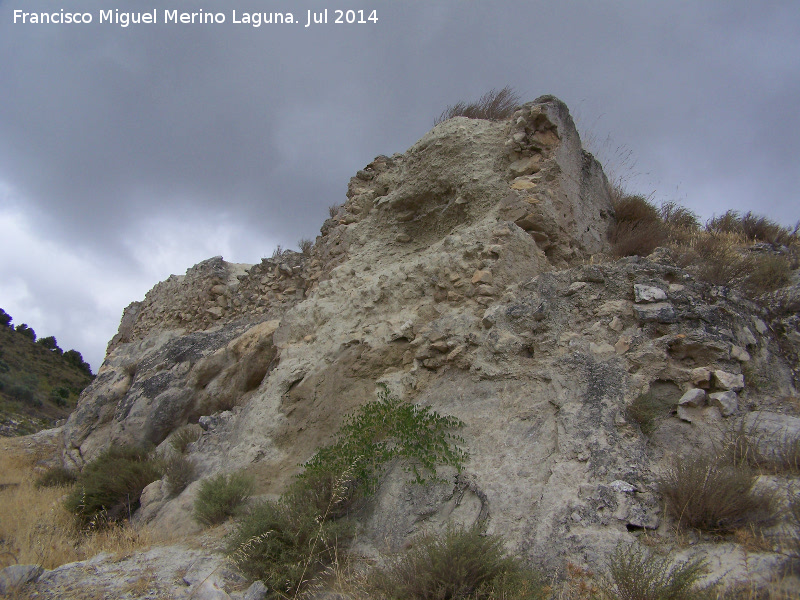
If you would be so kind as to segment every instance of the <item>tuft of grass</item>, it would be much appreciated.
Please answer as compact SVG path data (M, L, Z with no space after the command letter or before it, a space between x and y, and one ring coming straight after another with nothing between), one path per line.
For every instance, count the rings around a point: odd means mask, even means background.
M173 454L164 460L164 476L171 496L176 496L182 492L196 477L196 470L194 465L184 454Z
M186 424L177 429L171 436L169 442L171 447L177 452L181 454L185 454L190 444L199 440L202 434L202 430L199 424Z
M404 553L387 569L376 574L374 584L380 593L378 597L388 597L400 600L439 600L443 599L462 600L533 600L546 598L546 587L538 574L525 567L520 560L506 554L501 537L483 534L479 527L466 529L450 528L438 535L428 534L417 539L411 549Z
M740 528L766 526L775 519L775 503L772 491L754 487L757 477L748 465L732 463L718 456L698 455L694 456L675 457L658 482L658 489L664 498L668 512L675 518L679 527L699 529L704 531L726 533Z
M707 571L706 562L702 559L694 559L689 561L673 563L668 557L658 558L635 544L628 545L619 544L611 556L609 563L609 581L604 591L612 598L620 600L692 600L712 597L710 588L701 588L697 585Z
M612 203L615 211L616 221L609 232L609 238L612 245L612 252L616 257L633 256L648 256L655 248L667 243L667 231L656 207L649 202L643 195L623 195L615 198Z
M77 474L74 472L60 465L49 468L36 479L35 484L36 488L47 487L58 487L69 486L73 484L77 481Z
M208 526L217 524L234 515L238 514L242 506L252 494L254 489L254 483L253 478L242 473L233 473L229 475L221 473L201 482L199 490L193 506L195 519L202 524Z
M459 102L453 105L449 105L434 121L435 126L453 117L460 116L475 119L481 119L495 121L503 120L510 117L519 105L520 97L509 85L499 90L493 89L486 93L475 102Z
M86 465L80 475L76 486L66 499L65 505L69 511L77 515L84 526L91 527L116 523L129 518L138 509L141 492L150 483L161 478L163 471L163 464L146 449L128 446L114 446Z
M699 217L692 211L672 201L668 201L662 203L658 210L659 216L663 223L670 229L680 229L692 231L697 231L700 227Z
M625 413L626 420L636 423L644 434L648 435L653 432L661 420L668 415L674 406L648 392L648 393L638 395L626 408Z
M743 288L750 294L756 296L773 291L791 284L792 270L789 260L785 256L769 254L749 257L745 262L747 273L742 282Z

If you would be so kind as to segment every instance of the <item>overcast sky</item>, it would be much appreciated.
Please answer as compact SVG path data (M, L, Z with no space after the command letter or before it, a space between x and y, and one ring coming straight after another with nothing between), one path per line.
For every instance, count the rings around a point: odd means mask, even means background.
M344 201L348 178L378 155L402 152L419 139L448 104L475 99L489 89L512 85L526 101L554 93L568 104L590 149L633 190L682 203L706 218L729 209L756 211L789 226L800 218L800 10L797 1L531 1L403 0L337 4L333 2L218 0L0 0L0 307L41 335L55 335L62 349L77 348L96 371L127 303L140 299L157 282L214 255L250 264L270 255L277 244L295 249L299 238L315 238L330 206ZM89 13L91 24L14 24L14 12L62 11ZM300 23L256 26L232 23L232 11L292 12ZM100 10L157 11L159 24L121 25L100 22ZM165 10L220 12L227 22L213 25L163 23ZM377 23L334 25L336 8L363 9L366 18L376 11ZM329 24L306 27L307 11L329 9Z

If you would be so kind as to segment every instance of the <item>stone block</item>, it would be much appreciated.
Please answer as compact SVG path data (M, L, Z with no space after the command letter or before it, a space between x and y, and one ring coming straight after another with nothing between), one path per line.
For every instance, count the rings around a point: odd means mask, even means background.
M708 397L709 405L718 407L723 417L727 417L738 411L738 397L736 393L731 391L727 391L723 392L717 392L709 394Z

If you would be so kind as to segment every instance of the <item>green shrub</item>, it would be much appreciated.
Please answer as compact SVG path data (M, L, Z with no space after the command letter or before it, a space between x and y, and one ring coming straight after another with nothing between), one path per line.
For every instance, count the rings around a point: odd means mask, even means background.
M480 119L496 121L503 120L511 116L519 105L520 99L517 93L511 87L507 86L499 90L492 89L476 101L471 103L459 102L453 105L449 105L434 122L434 126L456 116L461 116L473 119Z
M663 418L667 416L674 407L674 405L650 393L646 393L640 395L636 398L626 407L625 416L627 420L638 424L642 432L647 435L653 432Z
M66 500L66 508L76 514L85 526L116 522L129 518L139 506L139 501L142 490L150 483L162 477L163 464L153 457L149 450L128 446L114 446L86 465L78 477L78 484Z
M484 535L478 526L467 529L450 528L439 535L428 534L417 539L411 549L404 553L386 570L375 574L374 583L381 596L400 600L506 600L532 600L546 597L544 585L538 575L523 566L519 559L507 555L500 536Z
M170 437L169 442L172 448L180 454L184 454L188 450L188 445L197 441L201 436L202 430L199 424L187 424L177 429Z
M335 443L320 450L304 465L305 469L300 478L324 478L333 474L352 473L349 497L360 494L369 497L376 491L387 466L398 459L403 469L414 475L416 482L422 484L441 480L436 471L437 465L452 465L460 471L468 457L468 453L455 444L464 441L450 431L464 426L457 418L442 416L428 408L404 402L392 396L385 387L378 394L378 400L367 404L345 418L345 422L337 433Z
M253 493L254 487L253 478L242 473L235 473L228 475L222 473L201 482L197 497L194 503L194 516L197 521L205 525L213 525L221 522L239 512L241 507Z
M621 600L692 600L712 597L708 588L696 588L697 584L706 572L705 560L695 559L690 561L673 563L669 558L658 558L640 548L634 544L629 545L619 544L610 559L609 570L609 582L605 591L613 598Z
M771 491L753 489L757 478L747 464L733 464L722 457L699 455L687 457L676 457L658 482L658 487L665 500L668 512L676 519L679 526L714 532L729 532L742 527L768 525L774 518L774 500Z
M36 488L47 487L68 486L74 484L77 480L77 474L73 471L68 470L62 466L55 466L42 473L36 480L35 484Z
M390 395L384 386L377 401L369 403L347 416L332 445L322 449L304 465L304 470L295 480L279 501L258 504L240 519L228 547L228 553L245 574L263 581L274 593L294 597L335 559L339 550L352 537L353 525L347 517L356 502L374 494L389 463L399 462L420 483L438 481L436 466L446 464L461 468L468 455L455 444L462 440L449 432L464 425L455 418L442 416L427 408L405 403Z
M353 535L353 523L347 519L334 520L318 510L317 503L302 497L312 490L307 487L304 493L286 495L278 501L268 501L256 505L240 520L228 546L228 552L232 560L247 576L263 581L268 588L276 593L294 597L311 583L316 576L335 560L340 548L347 544Z
M175 496L179 494L195 479L196 471L194 464L187 459L187 457L181 454L174 454L164 460L164 476L168 489L170 495Z

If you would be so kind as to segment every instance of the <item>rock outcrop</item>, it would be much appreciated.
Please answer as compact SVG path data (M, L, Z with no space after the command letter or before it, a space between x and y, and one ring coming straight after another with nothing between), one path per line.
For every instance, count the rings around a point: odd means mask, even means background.
M279 494L300 464L330 439L348 412L372 398L379 382L402 398L462 419L470 463L447 483L424 489L407 481L400 470L390 473L364 522L357 549L370 557L400 547L416 532L450 522L487 522L489 532L502 533L512 551L554 569L571 562L599 569L614 546L639 531L667 528L654 481L671 453L706 452L728 424L745 417L771 423L797 413L794 361L781 346L799 347L797 337L774 335L769 312L725 290L695 280L659 252L646 259L603 260L609 249L606 233L614 218L603 169L582 146L565 104L547 95L523 106L502 123L456 117L436 126L403 155L379 156L349 181L347 197L306 254L284 252L253 266L233 265L215 257L163 282L127 309L102 367L65 427L64 461L78 469L112 443L162 443L180 425L201 421L205 430L188 455L204 475L245 468L257 476L261 494ZM627 405L644 392L670 403L674 411L647 437L625 417ZM141 519L190 531L195 527L187 510L196 484L177 498L143 506ZM789 297L780 315L782 324L798 311ZM741 564L737 576L751 576Z

